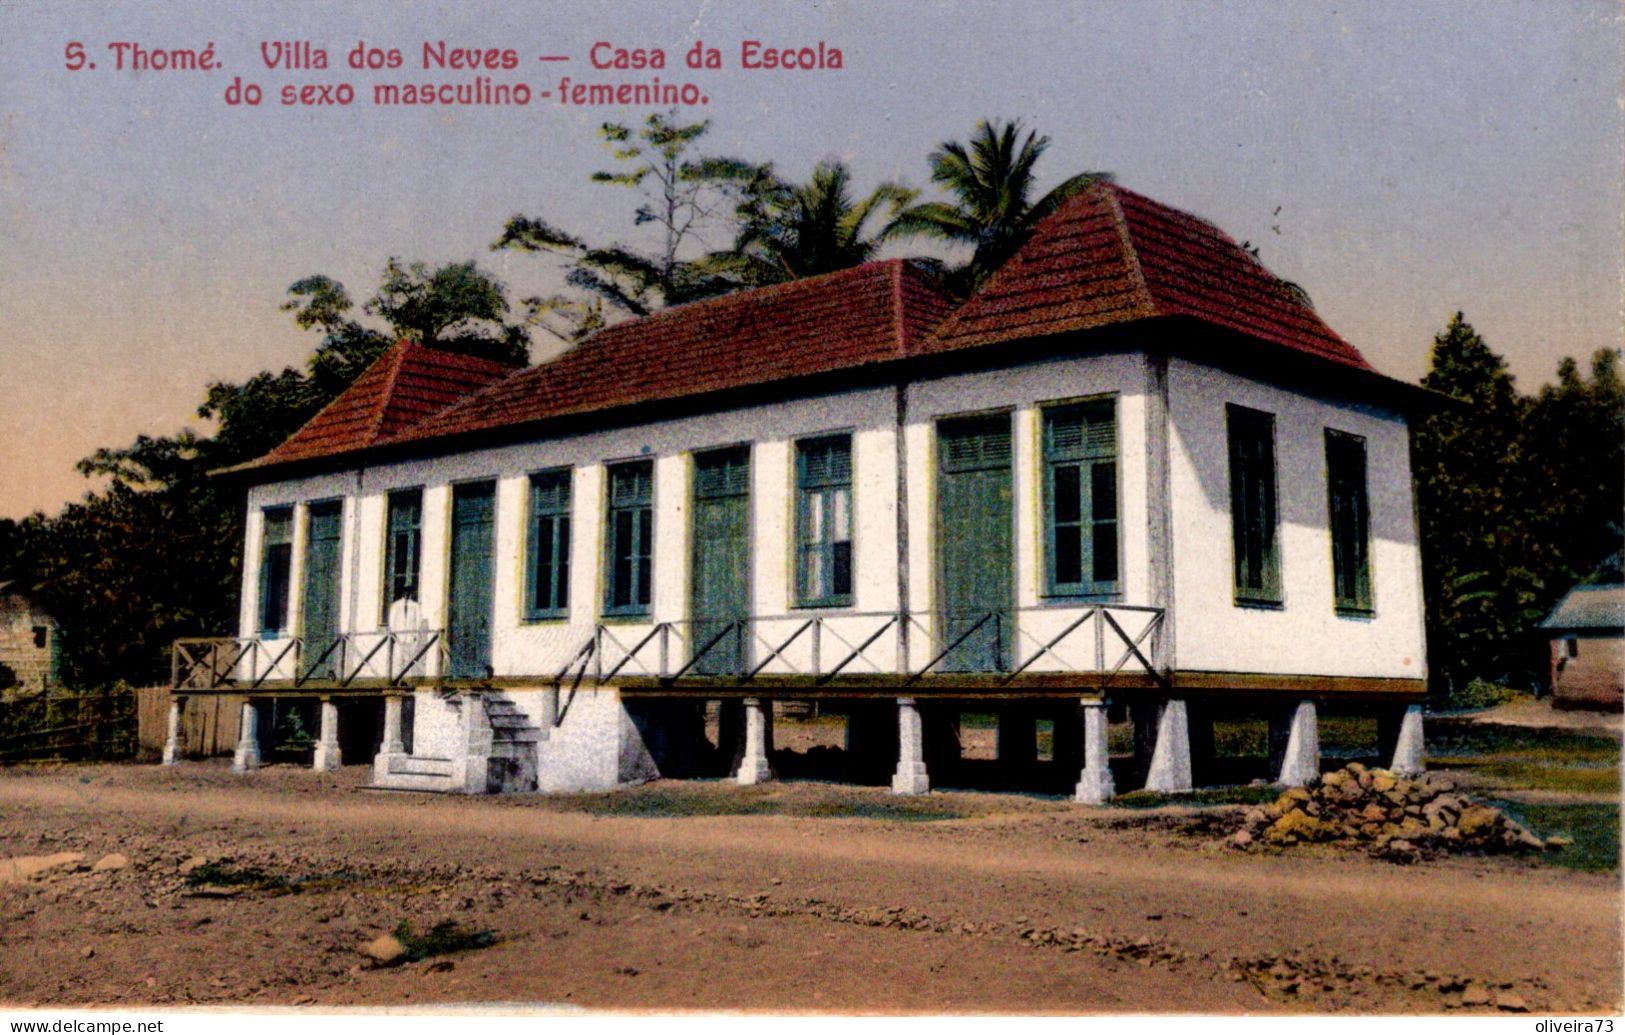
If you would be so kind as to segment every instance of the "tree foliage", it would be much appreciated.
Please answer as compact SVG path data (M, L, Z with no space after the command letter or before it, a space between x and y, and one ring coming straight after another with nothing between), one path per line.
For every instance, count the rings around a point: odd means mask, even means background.
M860 199L853 198L851 171L842 161L821 161L804 185L780 179L767 167L747 188L735 214L740 226L731 249L710 255L709 264L745 286L758 286L809 277L858 266L873 259L880 248L885 228L916 196L916 192L897 183L884 182Z
M764 169L736 159L696 154L699 143L710 128L710 122L680 123L674 113L651 113L640 127L604 122L599 131L618 167L593 173L591 181L635 191L642 195L633 219L634 227L651 227L657 232L654 247L642 249L620 243L594 245L538 216L511 216L493 247L557 255L566 262L566 281L576 292L527 299L533 321L557 337L572 342L603 325L613 315L643 316L664 307L724 293L739 285L703 260L699 238L706 227L720 218L750 185L764 176Z
M1529 687L1543 681L1543 650L1532 630L1568 588L1620 548L1620 514L1625 513L1624 452L1625 405L1614 351L1601 351L1593 358L1591 380L1584 379L1572 359L1561 363L1558 383L1531 397L1520 394L1502 360L1458 312L1435 340L1424 385L1459 402L1419 421L1411 439L1424 570L1430 664L1436 696L1446 699L1476 678Z
M303 370L264 371L240 383L211 383L198 413L217 423L212 436L183 431L171 437L140 436L127 448L101 448L78 464L81 473L106 483L52 518L38 513L18 522L0 523L0 577L14 580L47 608L63 627L62 675L71 686L90 687L118 680L147 684L166 679L169 645L177 637L218 635L236 627L243 517L241 492L208 472L259 457L282 441L330 401L398 337L412 337L438 347L522 363L527 342L522 326L503 322L509 308L500 284L469 263L430 268L389 260L377 293L362 310L384 322L384 328L363 324L341 282L318 274L293 283L285 307L300 327L323 332Z
M953 195L953 202L928 201L904 210L888 228L886 236L923 235L972 248L970 260L951 270L945 284L962 296L970 294L1024 244L1037 224L1090 184L1113 178L1109 172L1083 172L1070 177L1034 201L1036 163L1048 147L1051 139L1029 130L1023 138L1021 121L979 121L969 142L946 141L928 156L932 180Z

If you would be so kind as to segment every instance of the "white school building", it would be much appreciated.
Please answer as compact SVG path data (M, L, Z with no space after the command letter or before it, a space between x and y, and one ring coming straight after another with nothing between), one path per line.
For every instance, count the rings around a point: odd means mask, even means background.
M922 793L956 769L960 714L996 714L1001 761L1032 762L1035 722L1051 724L1051 759L1080 801L1103 802L1129 777L1152 789L1183 790L1202 778L1214 717L1239 710L1271 718L1271 778L1300 785L1319 773L1317 716L1328 709L1377 713L1383 759L1404 772L1420 769L1426 667L1420 563L1406 416L1426 403L1421 390L1381 375L1319 319L1305 298L1209 223L1106 183L1068 201L978 293L958 305L900 259L678 307L608 328L540 366L517 369L401 342L277 450L230 473L247 491L241 617L235 636L176 643L174 697L224 692L246 697L237 766L255 768L274 713L307 708L318 768L340 765L344 723L367 724L377 786L465 792L605 789L658 776L727 775L746 783L772 778L774 703L810 701L847 721L842 761L853 779L888 780L898 793ZM1137 759L1114 776L1107 754L1107 718L1126 709L1137 720Z

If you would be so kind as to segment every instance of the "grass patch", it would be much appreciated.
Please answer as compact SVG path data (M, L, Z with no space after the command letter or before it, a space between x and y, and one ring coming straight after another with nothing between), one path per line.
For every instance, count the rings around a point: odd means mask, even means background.
M209 862L185 875L185 884L194 887L226 887L280 894L327 891L360 883L361 877L344 872L314 876L291 878L267 872L256 867L233 867L227 862Z
M1566 793L1619 795L1621 787L1618 769L1613 767L1591 766L1555 766L1516 760L1496 760L1470 766L1475 772L1491 781L1500 789L1530 789Z
M564 810L604 816L665 819L722 816L772 815L811 818L858 818L915 822L966 818L970 813L929 798L909 799L838 797L815 800L786 800L776 787L741 788L728 783L695 781L691 785L635 789L599 794L562 795L549 799L547 805Z
M194 869L184 877L188 886L238 887L253 890L281 893L291 893L298 890L295 884L282 876L269 873L254 867L235 868L222 863L211 862Z
M909 822L926 822L966 818L971 814L925 799L908 799L868 801L828 801L807 803L782 810L779 814L810 818L844 818L875 819Z
M1114 797L1113 804L1136 809L1148 809L1171 805L1193 805L1197 806L1245 804L1250 805L1264 804L1275 801L1282 792L1282 788L1266 786L1228 786L1203 788L1187 792L1171 793L1143 790L1130 791Z
M1478 756L1487 760L1520 758L1550 764L1586 762L1617 764L1620 757L1620 742L1611 735L1596 736L1565 730L1515 727L1448 718L1431 718L1425 723L1428 754L1442 759L1463 756Z
M1541 837L1563 836L1571 839L1574 844L1559 850L1549 850L1537 857L1542 863L1591 872L1614 872L1620 869L1620 813L1617 804L1536 804L1495 800L1495 805Z
M393 934L405 948L408 960L415 961L488 947L496 943L495 935L489 930L472 930L455 921L442 921L436 924L428 931L420 934L415 931L410 921L402 921Z
M695 787L639 789L595 794L569 794L550 797L546 803L564 810L595 815L641 818L677 818L690 817L776 814L781 810L761 792L754 793L742 788L724 793L719 789L707 790L705 784L696 781Z

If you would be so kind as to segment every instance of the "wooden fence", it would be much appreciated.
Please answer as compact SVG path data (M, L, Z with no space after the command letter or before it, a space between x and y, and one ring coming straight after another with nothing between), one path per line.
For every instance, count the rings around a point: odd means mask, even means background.
M231 754L238 739L243 697L235 695L201 694L186 697L182 712L183 757L197 758ZM138 739L140 756L144 758L156 757L162 753L166 737L171 694L170 687L158 686L134 691L138 702Z
M129 759L136 751L137 692L121 687L96 691L77 692L56 688L31 693L10 693L0 700L0 763L57 760Z

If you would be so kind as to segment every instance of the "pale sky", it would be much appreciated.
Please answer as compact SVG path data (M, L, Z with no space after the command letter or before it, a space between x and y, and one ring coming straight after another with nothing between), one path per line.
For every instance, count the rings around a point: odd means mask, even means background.
M926 154L942 140L967 138L979 117L1021 118L1053 140L1038 170L1044 188L1081 169L1110 169L1124 186L1199 215L1258 247L1267 266L1308 289L1324 319L1387 374L1419 379L1432 338L1460 308L1529 390L1553 378L1558 358L1622 344L1622 28L1618 3L1211 2L1197 3L557 2L547 3L105 4L45 0L0 4L0 392L8 415L0 452L0 517L55 510L90 486L72 466L97 447L127 445L138 433L171 434L191 421L208 382L303 363L317 341L279 310L294 279L324 271L367 298L388 256L437 263L474 258L522 295L549 283L547 260L487 250L510 214L539 214L590 239L639 243L629 194L587 182L608 157L593 132L602 120L639 120L651 109L560 106L557 80L694 82L710 101L681 114L713 120L707 151L767 161L800 178L822 157L848 161L863 191L886 178L928 188ZM555 94L528 107L387 109L370 103L376 83L469 82L479 73L421 69L424 42L515 49L520 68L488 75ZM841 48L840 71L741 70L738 47L746 39ZM215 48L221 70L117 71L114 41L160 50ZM598 41L665 50L667 68L637 73L593 69L588 52ZM260 42L303 39L327 50L327 70L266 70ZM282 86L350 83L358 99L347 108L282 108ZM404 67L390 73L351 70L344 55L359 42L401 50ZM697 39L723 51L723 70L688 70L681 59ZM228 107L224 93L238 75L265 88L259 108ZM96 69L67 70L72 41Z

